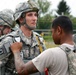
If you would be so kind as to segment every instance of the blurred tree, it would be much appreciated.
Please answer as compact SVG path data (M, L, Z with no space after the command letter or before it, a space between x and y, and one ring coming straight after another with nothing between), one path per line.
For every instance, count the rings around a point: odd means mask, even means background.
M66 1L62 0L62 2L61 0L58 6L58 10L55 11L60 15L69 15L70 13L70 8L67 4Z
M46 14L45 16L41 17L39 17L38 22L37 28L40 29L49 29L51 25L52 17L50 14Z
M50 27L52 18L51 17L51 11L50 13L49 9L51 5L51 2L47 1L49 0L34 0L38 5L40 9L40 11L39 15L37 28L40 29L49 29Z
M49 8L51 4L51 3L46 0L38 0L38 2L41 12L42 15L46 14L49 10Z
M71 18L73 25L73 29L76 30L76 17L72 17L74 18Z
M40 11L39 15L41 16L45 14L49 11L49 8L51 4L52 3L47 0L33 0L35 3L36 1L36 3L39 7Z

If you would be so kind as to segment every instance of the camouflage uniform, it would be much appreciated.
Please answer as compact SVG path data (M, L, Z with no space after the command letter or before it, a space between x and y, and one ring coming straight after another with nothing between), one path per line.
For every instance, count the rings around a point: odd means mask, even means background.
M1 45L2 43L6 49L7 49L5 53L6 54L7 53L6 57L7 56L8 56L8 53L10 54L10 51L8 47L10 47L10 44L16 41L19 42L21 41L23 44L23 46L21 52L21 57L23 58L24 62L26 62L30 60L40 54L42 52L39 50L39 46L42 46L42 49L45 50L46 49L44 44L43 43L43 38L38 34L34 32L33 33L32 38L30 38L32 37L28 38L25 36L24 35L20 29L18 29L18 30L11 33L7 35L7 37L1 41ZM7 61L5 65L6 65L5 68L6 66L6 71L5 69L6 74L4 75L14 75L14 73L16 73L15 69L14 62L12 54L10 55L9 56L10 57L5 58L4 60L8 59L7 60ZM40 43L40 45L38 41L39 39ZM38 38L38 39L37 41L37 36ZM2 54L3 54L3 53L2 52ZM39 75L39 74L38 73L38 75Z
M2 46L6 48L5 49L6 52L1 54L1 55L4 54L5 55L6 53L7 58L3 59L6 60L5 65L4 73L5 72L3 75L18 75L15 69L14 59L10 49L9 46L10 48L10 44L12 44L14 42L22 42L23 44L23 46L21 52L21 56L25 63L32 59L33 58L37 56L43 51L46 49L46 48L43 42L43 38L37 33L32 30L32 36L28 38L27 38L21 30L20 28L15 31L7 35L1 42L2 43L1 46L2 48ZM33 9L31 8L35 8L33 10L39 11L38 10L36 7L31 6L31 4L27 3L28 4L24 3L21 3L19 7L17 7L22 9L20 10L21 9L16 10L15 14L14 14L16 22L17 20L20 16L22 13L23 12L27 12L25 11L26 9L24 11L24 7L30 7L26 10L29 11ZM41 75L41 73L37 72L39 73L33 74L34 75Z
M0 12L0 18L1 22L0 20L0 25L6 25L10 27L11 29L15 26L13 25L14 19L13 15L15 13L13 11L9 9L6 9Z
M2 11L0 11L0 26L5 26L2 28L0 28L2 35L4 35L3 32L3 31L6 27L6 26L10 27L11 31L14 26L14 22L13 13L15 13L11 10L9 9L5 9Z
M6 28L6 26L10 27L11 31L13 31L12 27L14 27L14 23L13 23L14 22L13 14L14 12L11 10L10 9L4 9L3 11L0 11L0 26L3 26L2 28L0 28L0 31L1 31L1 37L0 37L0 75L5 75L5 70L6 68L5 68L5 64L7 62L7 58L6 57L7 57L7 53L6 53L5 49L2 49L2 48L5 48L3 46L4 43L1 42L3 38L4 39L6 35L3 34L4 29ZM8 53L8 54L10 54ZM9 56L9 55L8 56Z
M76 42L76 34L73 34L73 40L75 44Z

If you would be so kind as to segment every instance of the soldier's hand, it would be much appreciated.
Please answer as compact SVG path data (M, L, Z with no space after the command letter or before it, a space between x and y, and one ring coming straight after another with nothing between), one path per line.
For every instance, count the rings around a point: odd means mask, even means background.
M18 52L20 51L22 47L22 43L20 42L16 42L12 44L11 45L10 47L13 53Z

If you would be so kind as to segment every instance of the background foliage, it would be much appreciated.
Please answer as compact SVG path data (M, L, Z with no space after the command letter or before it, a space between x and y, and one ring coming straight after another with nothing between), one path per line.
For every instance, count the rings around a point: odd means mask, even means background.
M52 4L51 4L51 2L49 2L48 0L34 0L37 4L40 9L39 16L38 16L39 18L38 18L37 29L46 29L49 30L51 26L52 22L57 17L61 15L65 15L68 16L71 20L73 24L74 33L76 33L76 17L74 17L74 16L70 15L71 12L70 12L70 7L67 4L65 0L61 0L58 5L58 3L57 10L54 10L54 12L56 12L56 14L53 15L53 11L51 11L49 9L51 7ZM53 41L50 32L47 32L49 35L48 36L46 35L43 36L43 38L45 39L47 47L51 47L53 45L53 46L57 46L55 44L53 44ZM49 43L51 40L52 44L51 43ZM41 32L43 32L42 30ZM37 31L37 32L39 32ZM44 32L45 33L45 32ZM48 42L48 43L47 43Z

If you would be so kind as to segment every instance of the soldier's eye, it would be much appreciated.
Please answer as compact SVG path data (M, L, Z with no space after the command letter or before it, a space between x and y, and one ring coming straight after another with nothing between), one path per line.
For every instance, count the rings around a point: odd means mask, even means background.
M29 13L31 14L28 14L28 16L32 16L34 14Z

